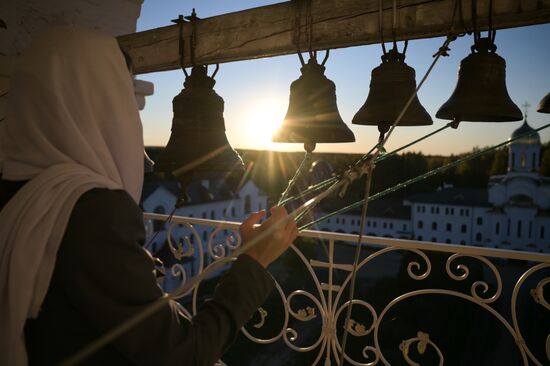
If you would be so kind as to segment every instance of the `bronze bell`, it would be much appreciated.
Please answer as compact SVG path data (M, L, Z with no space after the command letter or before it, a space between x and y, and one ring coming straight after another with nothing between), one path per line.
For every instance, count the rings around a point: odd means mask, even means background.
M324 75L325 67L317 63L313 56L301 69L301 76L291 84L288 110L284 120L280 127L273 136L272 141L277 142L302 143L314 146L315 143L333 143L354 142L355 138L353 133L342 120L337 107L336 99L335 84Z
M244 165L239 155L232 148L227 140L223 115L224 101L213 89L215 80L207 75L207 70L205 66L194 66L191 75L184 81L184 88L173 100L173 110L174 114L170 139L166 147L160 154L154 166L156 172L172 173L182 182L184 176L207 176L217 173L244 170Z
M409 99L416 89L415 70L404 62L405 58L404 53L399 53L395 47L381 57L382 63L372 71L369 94L365 102L353 118L352 123L360 125L376 125L381 133L380 140L395 121ZM398 126L423 126L433 124L432 118L421 104L416 95L399 122Z
M540 102L537 108L537 112L544 113L550 113L550 93L548 93Z
M457 84L453 93L447 102L442 105L436 114L437 118L449 120L480 122L504 122L521 120L523 116L521 111L511 99L506 88L505 77L505 60L496 53L496 46L487 38L481 38L471 47L472 53L462 60L460 65Z

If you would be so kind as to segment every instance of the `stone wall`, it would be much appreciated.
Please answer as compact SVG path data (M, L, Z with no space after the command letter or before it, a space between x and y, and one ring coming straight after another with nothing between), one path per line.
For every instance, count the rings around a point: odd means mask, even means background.
M0 120L4 117L9 95L1 97L9 90L9 78L17 61L17 56L28 47L33 36L52 25L77 25L106 32L115 36L135 32L137 20L140 14L143 0L0 0L0 18L6 23L7 29L0 28ZM141 109L144 105L144 96L152 94L154 86L150 83L136 80L137 99ZM3 154L0 154L0 170L2 158ZM3 127L0 121L0 134Z

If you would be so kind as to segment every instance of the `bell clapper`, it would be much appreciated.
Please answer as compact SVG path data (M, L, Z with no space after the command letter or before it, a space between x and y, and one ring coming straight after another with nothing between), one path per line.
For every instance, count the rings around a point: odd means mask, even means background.
M175 206L176 209L180 208L186 203L190 201L189 197L187 193L187 189L192 179L191 180L191 175L185 174L187 175L179 176L178 175L177 179L180 185L180 191L178 197L176 201Z
M316 146L316 143L314 142L305 142L304 145L304 149L306 152L306 157L308 153L310 156L311 154L314 150Z
M380 132L377 147L381 154L385 154L386 150L383 145L384 141L385 135L389 130L390 129L390 125L388 123L384 122L380 122L378 125L378 131Z
M457 129L459 125L461 120L457 117L455 117L450 123L449 121L449 126L454 129Z

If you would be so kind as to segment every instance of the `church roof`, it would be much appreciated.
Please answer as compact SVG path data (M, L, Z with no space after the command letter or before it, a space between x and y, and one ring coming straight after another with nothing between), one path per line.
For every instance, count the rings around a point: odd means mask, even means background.
M535 132L530 135L526 136L512 142L514 144L540 144L540 136L538 132ZM529 133L535 131L528 123L526 118L522 125L513 132L510 138L512 139Z
M438 204L442 205L467 206L492 207L488 200L488 193L486 189L464 188L458 188L452 187L450 188L446 188L432 192L415 194L408 198L409 202L415 203Z

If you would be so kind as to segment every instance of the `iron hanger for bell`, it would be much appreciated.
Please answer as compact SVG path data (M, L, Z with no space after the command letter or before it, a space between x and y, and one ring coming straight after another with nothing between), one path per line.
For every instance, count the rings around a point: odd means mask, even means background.
M183 17L176 19L180 26L180 64L186 76L183 89L173 100L173 115L171 134L169 141L165 148L160 154L154 166L155 171L173 174L181 184L181 190L178 205L187 200L186 193L187 186L193 178L209 177L213 176L235 174L244 171L244 165L240 157L227 140L223 115L224 101L213 89L215 82L214 78L219 68L218 64L212 76L208 76L208 66L194 65L194 47L191 47L192 70L190 75L186 72L183 61L183 52L184 46L182 33ZM193 10L191 22L197 19Z
M481 33L477 31L476 16L477 1L472 0L472 16L474 27L474 44L471 48L471 54L461 60L456 87L448 101L443 104L436 113L437 118L456 121L487 122L505 122L522 120L523 116L520 109L511 99L507 91L505 70L506 66L505 60L496 53L497 48L495 44L496 31L492 27L492 1L489 2L489 29L487 37L481 37Z

